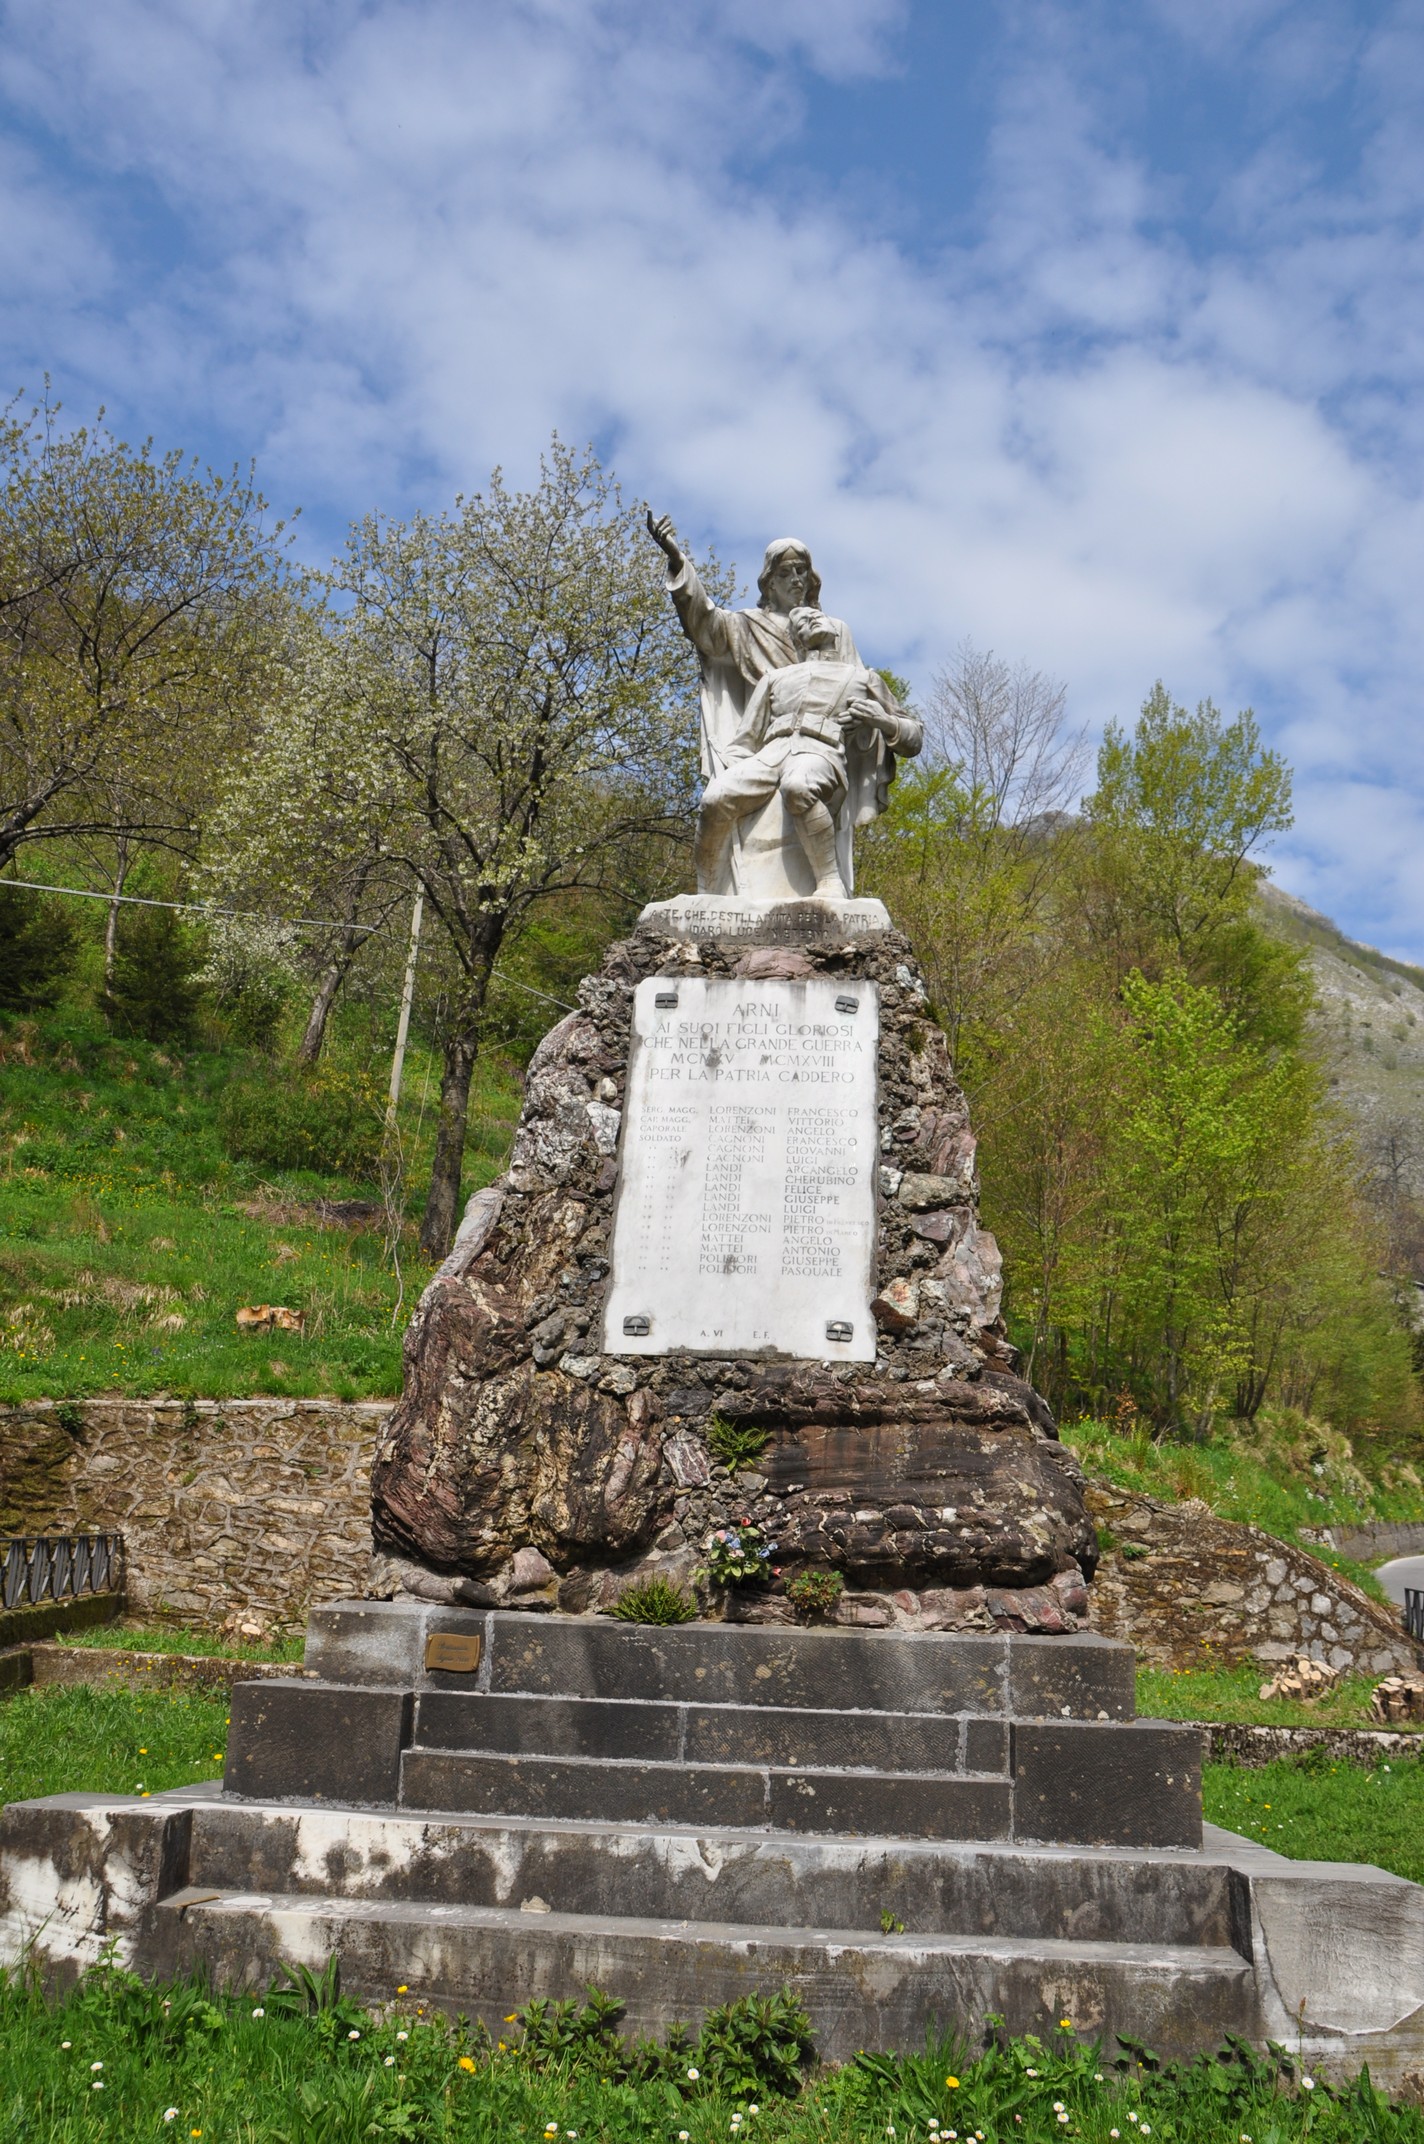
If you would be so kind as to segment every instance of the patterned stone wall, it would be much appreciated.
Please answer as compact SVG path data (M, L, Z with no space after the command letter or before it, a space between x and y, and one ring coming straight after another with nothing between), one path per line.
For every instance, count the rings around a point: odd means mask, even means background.
M128 1542L128 1612L216 1626L233 1609L251 1609L273 1620L299 1622L313 1602L364 1593L370 1574L369 1475L376 1444L393 1403L263 1399L222 1402L98 1400L80 1403L81 1431L68 1433L50 1402L0 1409L0 1532L118 1527ZM1134 1644L1149 1661L1176 1666L1253 1657L1267 1667L1301 1652L1363 1674L1411 1670L1421 1657L1392 1616L1318 1559L1253 1529L1216 1519L1199 1504L1167 1505L1094 1481L1088 1503L1106 1543L1089 1611L1093 1628Z
M1151 1664L1180 1668L1254 1660L1267 1669L1302 1655L1355 1675L1409 1672L1418 1667L1422 1653L1404 1633L1398 1615L1370 1599L1325 1560L1259 1530L1217 1518L1198 1500L1172 1505L1095 1480L1089 1483L1088 1503L1104 1549L1091 1595L1091 1625L1104 1635L1129 1641Z
M251 1609L280 1622L300 1622L312 1603L364 1592L370 1564L369 1476L376 1440L393 1403L269 1399L185 1402L102 1399L80 1404L81 1430L68 1432L50 1402L0 1409L0 1529L10 1532L119 1528L126 1538L128 1612L215 1626L234 1609Z

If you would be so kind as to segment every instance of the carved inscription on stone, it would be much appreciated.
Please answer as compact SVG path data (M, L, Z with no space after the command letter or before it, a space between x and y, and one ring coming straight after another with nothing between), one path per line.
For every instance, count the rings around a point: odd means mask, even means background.
M875 1332L869 1309L875 1225L877 998L874 985L861 980L756 981L653 978L637 986L603 1347L614 1354L747 1353L852 1361L875 1359Z

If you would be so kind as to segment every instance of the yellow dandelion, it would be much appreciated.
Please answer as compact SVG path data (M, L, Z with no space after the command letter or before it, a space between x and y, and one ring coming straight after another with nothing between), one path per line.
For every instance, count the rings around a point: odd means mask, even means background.
M474 2073L476 2065L473 2059L467 2055L460 2057L457 2065L459 2069L468 2073Z

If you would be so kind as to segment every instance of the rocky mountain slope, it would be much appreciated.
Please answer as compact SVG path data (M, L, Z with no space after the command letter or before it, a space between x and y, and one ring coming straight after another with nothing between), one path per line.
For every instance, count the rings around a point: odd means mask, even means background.
M1315 1042L1341 1104L1355 1124L1362 1159L1384 1203L1424 1199L1424 972L1347 938L1332 921L1268 881L1262 883L1261 898L1268 927L1306 949L1318 996L1311 1024ZM1424 1279L1424 1264L1415 1276Z

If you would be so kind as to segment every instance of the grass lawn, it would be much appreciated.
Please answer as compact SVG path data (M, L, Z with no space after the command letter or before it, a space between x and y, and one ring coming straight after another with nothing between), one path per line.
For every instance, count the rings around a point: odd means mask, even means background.
M176 1052L109 1036L96 1016L71 1013L7 1024L0 1038L0 1401L114 1392L223 1398L254 1394L378 1396L399 1391L401 1329L426 1275L406 1231L404 1309L380 1228L324 1224L318 1200L379 1198L372 1184L233 1160L222 1143L222 1097L230 1080L271 1080L274 1111L280 1111L284 1071L270 1061L228 1053ZM502 1164L519 1106L518 1084L506 1065L489 1059L473 1095L465 1192L490 1180ZM411 1186L423 1189L438 1081L425 1052L411 1052L401 1125ZM279 1302L306 1313L303 1333L239 1334L233 1319L238 1306Z
M58 1635L57 1643L85 1648L128 1650L141 1653L234 1658L240 1660L298 1662L303 1658L305 1640L303 1632L263 1641L242 1641L205 1629L184 1628L168 1625L153 1627L116 1622Z
M153 1793L216 1778L221 1775L228 1717L227 1696L177 1690L134 1691L86 1686L47 1685L22 1690L0 1704L0 1802L29 1799L62 1792Z
M838 2068L812 2071L804 2017L792 1991L743 2000L708 2018L699 2036L629 2048L616 2037L617 2005L601 1999L510 2014L495 2045L480 2028L428 2018L397 1989L374 2015L343 1998L330 1977L231 1997L190 1985L147 1988L113 1967L99 1967L60 2003L22 1982L0 1985L0 2135L78 2143L174 2136L234 2144L356 2144L356 2139L459 2139L475 2144L672 2144L724 2144L741 2136L778 2144L924 2144L933 2136L1042 2144L1065 2136L1098 2144L1141 2135L1176 2144L1294 2144L1295 2138L1421 2144L1424 2122L1417 2110L1393 2109L1365 2082L1334 2096L1325 2082L1247 2055L1153 2074L1126 2056L1079 2041L1066 2020L1045 2042L1030 2036L985 2047L975 2020L972 2049L948 2034L917 2054L861 2056Z
M1388 1762L1374 1769L1322 1761L1314 1751L1305 1758L1286 1758L1257 1769L1215 1764L1203 1768L1204 1813L1210 1821L1247 1836L1291 1858L1373 1863L1416 1882L1424 1882L1424 1762L1416 1758Z
M1380 1678L1372 1676L1344 1680L1323 1697L1307 1703L1282 1699L1261 1700L1259 1690L1270 1678L1270 1671L1260 1663L1186 1671L1140 1666L1137 1673L1137 1710L1140 1717L1303 1727L1379 1728L1380 1723L1369 1715L1369 1699Z

